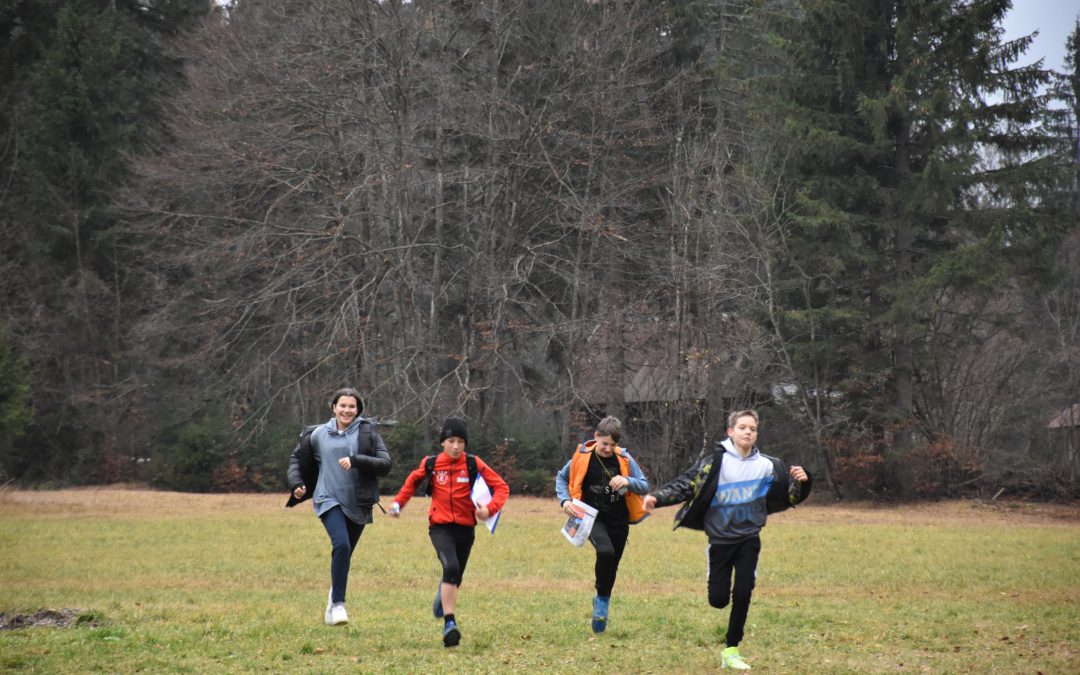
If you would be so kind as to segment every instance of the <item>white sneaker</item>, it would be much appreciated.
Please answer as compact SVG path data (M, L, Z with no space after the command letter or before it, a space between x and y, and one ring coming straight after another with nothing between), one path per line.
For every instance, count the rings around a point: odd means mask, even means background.
M333 626L347 624L349 619L344 604L335 604L330 609L326 623Z
M334 605L332 598L332 586L328 596L327 605L324 614L324 620L327 625L342 625L348 623L348 616L343 604Z

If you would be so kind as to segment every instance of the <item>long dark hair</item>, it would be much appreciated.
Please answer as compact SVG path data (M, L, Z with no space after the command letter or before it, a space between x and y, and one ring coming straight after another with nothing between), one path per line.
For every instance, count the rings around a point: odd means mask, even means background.
M335 406L341 397L346 396L353 397L357 403L357 416L363 411L363 402L359 393L356 389L349 387L337 390L333 395L331 401L331 409Z

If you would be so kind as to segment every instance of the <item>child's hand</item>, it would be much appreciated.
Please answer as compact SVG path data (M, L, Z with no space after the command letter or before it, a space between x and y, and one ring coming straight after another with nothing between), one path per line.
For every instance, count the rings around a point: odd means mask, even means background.
M485 506L478 506L476 509L476 516L478 520L486 520L490 515L488 508Z
M800 482L804 482L809 479L804 469L800 466L791 466L789 472L791 476Z
M621 475L617 475L612 477L609 483L612 490L617 491L626 489L629 484L629 481L627 477Z
M351 461L349 457L343 457L338 462L342 469L347 470L352 469Z
M643 508L646 513L652 513L654 509L656 504L656 497L650 494L644 497L642 503Z
M393 502L388 510L388 514L392 517L396 518L400 516L401 508L397 502Z

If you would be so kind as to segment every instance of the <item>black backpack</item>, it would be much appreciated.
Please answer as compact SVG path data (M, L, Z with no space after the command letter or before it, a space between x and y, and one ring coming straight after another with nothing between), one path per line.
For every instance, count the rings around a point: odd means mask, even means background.
M426 480L424 494L429 497L432 495L432 485L434 469L437 455L431 455L425 458L424 464L426 476ZM466 463L468 473L470 489L474 486L478 473L478 469L476 457L477 456L465 453Z

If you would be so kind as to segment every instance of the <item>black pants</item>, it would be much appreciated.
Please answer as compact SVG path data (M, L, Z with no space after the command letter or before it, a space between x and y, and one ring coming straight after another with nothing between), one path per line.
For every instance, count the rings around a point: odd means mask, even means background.
M620 562L624 552L628 537L629 529L629 524L615 525L606 523L598 519L594 523L589 538L596 551L595 574L595 587L598 596L607 597L611 595Z
M443 568L442 582L457 586L461 584L462 579L475 538L474 528L455 524L429 526L429 536L438 556Z
M708 595L710 605L716 608L723 608L731 601L731 609L725 642L728 647L737 646L743 637L746 620L756 579L756 569L761 547L760 537L756 536L731 544L711 544L708 549ZM732 585L732 575L734 571L734 585Z

